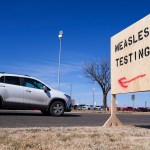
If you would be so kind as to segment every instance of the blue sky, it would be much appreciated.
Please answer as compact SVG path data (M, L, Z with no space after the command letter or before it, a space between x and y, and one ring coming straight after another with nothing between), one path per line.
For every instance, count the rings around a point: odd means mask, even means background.
M58 61L59 45L58 32L63 29L64 33L62 43L61 68L61 90L70 94L70 86L72 83L72 97L79 104L83 103L92 104L93 100L92 89L95 88L95 100L96 104L102 104L102 93L100 88L96 83L92 84L88 79L84 78L82 69L85 63L91 60L101 60L102 58L106 58L110 59L110 37L137 21L145 16L149 14L150 1L146 0L128 0L124 1L116 0L107 0L103 1L99 0L20 0L0 0L0 48L1 56L0 71L10 72L15 73L28 74L37 78L47 83L52 87L57 89L58 69ZM150 108L150 94L148 93L135 93L135 106L145 106L145 100ZM132 106L131 95L133 94L117 95L117 102L119 106ZM108 105L110 105L110 92L108 98Z

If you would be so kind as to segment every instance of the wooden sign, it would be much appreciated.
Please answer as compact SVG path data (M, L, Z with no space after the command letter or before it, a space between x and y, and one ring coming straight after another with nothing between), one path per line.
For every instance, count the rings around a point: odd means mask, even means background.
M114 94L133 92L150 91L150 14L117 34L111 38L111 93Z

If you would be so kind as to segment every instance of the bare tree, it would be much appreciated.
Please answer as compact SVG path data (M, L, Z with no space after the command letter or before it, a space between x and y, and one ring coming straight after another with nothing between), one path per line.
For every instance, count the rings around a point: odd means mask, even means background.
M107 95L111 88L110 77L110 65L109 61L105 60L101 62L96 61L90 62L85 64L83 68L85 77L89 78L92 82L97 82L101 88L103 93L103 106L106 110L107 106Z

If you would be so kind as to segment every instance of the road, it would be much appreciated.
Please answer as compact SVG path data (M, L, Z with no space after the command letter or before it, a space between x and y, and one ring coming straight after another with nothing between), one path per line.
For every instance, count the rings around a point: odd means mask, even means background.
M110 114L106 113L75 113L73 112L69 113L65 113L63 116L59 117L47 116L43 116L40 112L32 111L12 111L0 110L0 128L13 128L32 127L62 127L81 126L102 126L106 121L109 118ZM134 114L126 113L122 113L117 115L124 125L129 125L146 126L150 126L150 112L149 115L145 114L140 114L136 113Z

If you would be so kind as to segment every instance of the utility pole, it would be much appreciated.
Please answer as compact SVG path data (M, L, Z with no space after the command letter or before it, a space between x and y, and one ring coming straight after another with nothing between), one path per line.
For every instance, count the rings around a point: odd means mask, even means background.
M133 110L134 112L134 107L135 95L131 95L131 98L133 102Z
M94 108L94 104L95 94L95 88L93 88L93 106Z
M58 90L60 90L60 72L61 58L61 48L62 50L61 44L63 33L63 31L59 31L59 33L58 37L60 41L60 46L59 55L59 59L58 72Z

